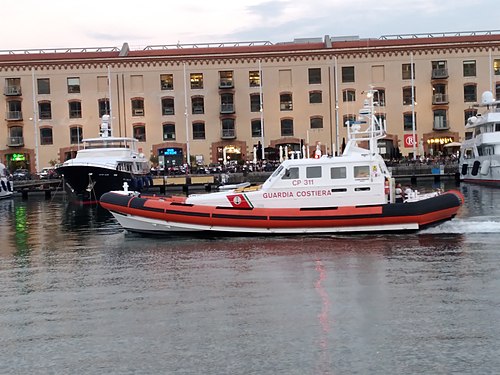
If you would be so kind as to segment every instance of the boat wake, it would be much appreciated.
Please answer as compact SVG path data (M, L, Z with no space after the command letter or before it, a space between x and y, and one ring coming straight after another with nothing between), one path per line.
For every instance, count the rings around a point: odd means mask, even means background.
M424 229L419 233L424 234L463 234L486 233L500 233L500 217L492 217L483 216L479 217L472 217L465 219L454 219L441 224L437 226Z

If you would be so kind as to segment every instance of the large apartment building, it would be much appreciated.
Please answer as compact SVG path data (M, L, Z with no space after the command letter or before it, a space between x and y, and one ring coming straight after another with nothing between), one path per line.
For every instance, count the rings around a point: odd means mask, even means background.
M74 157L82 139L99 136L100 118L105 114L111 114L112 135L139 138L142 152L164 166L186 162L206 164L235 160L253 160L255 156L276 159L286 150L290 158L305 150L312 156L318 145L324 153L340 153L346 138L348 120L354 120L365 99L365 91L374 87L377 116L386 120L387 138L379 142L379 151L386 156L423 154L434 155L445 151L445 144L463 140L465 119L477 112L476 104L487 89L500 98L500 33L500 32L498 30L460 33L396 35L365 39L356 37L303 39L282 43L259 42L150 46L139 49L130 48L126 42L121 48L96 48L0 51L0 81L3 85L0 109L0 160L11 169L26 167L32 171Z

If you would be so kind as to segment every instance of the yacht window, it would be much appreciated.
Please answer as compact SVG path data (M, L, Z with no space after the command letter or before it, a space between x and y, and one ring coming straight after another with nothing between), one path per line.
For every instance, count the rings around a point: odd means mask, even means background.
M321 166L314 166L312 167L307 167L306 170L306 178L320 178L322 177Z
M332 167L330 173L331 171L331 179L345 179L346 177L346 167Z
M273 172L272 177L275 177L279 175L283 169L284 167L282 166L280 166Z
M367 165L365 166L355 166L354 169L354 177L357 178L368 178L369 176L369 166Z
M471 149L466 149L464 153L464 157L465 159L469 159L473 158L473 150Z
M500 130L500 123L495 123L495 132L499 132Z
M359 187L355 188L355 191L369 191L371 190L370 187Z
M295 167L294 167L286 170L284 175L283 175L282 179L298 179L299 177L299 168Z

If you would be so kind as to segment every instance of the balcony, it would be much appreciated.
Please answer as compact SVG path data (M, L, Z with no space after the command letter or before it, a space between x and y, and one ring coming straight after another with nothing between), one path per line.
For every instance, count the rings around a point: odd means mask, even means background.
M439 131L444 130L449 130L449 123L447 119L438 118L434 118L433 125L433 130Z
M193 106L192 109L192 113L195 114L204 114L204 107L202 106Z
M222 129L221 135L221 139L227 140L230 139L235 139L236 137L236 133L235 129Z
M220 113L223 114L230 114L235 112L234 105L233 103L222 103L221 106Z
M16 136L12 137L8 137L7 144L8 147L19 147L24 146L24 138L21 136Z
M21 87L21 86L16 85L12 85L10 86L6 86L4 90L4 94L7 96L19 96L22 94Z
M222 89L229 89L234 88L234 84L232 79L221 79L219 83L219 88Z
M449 77L447 68L435 68L437 69L432 69L432 79L446 79Z
M432 96L432 104L434 105L447 104L449 103L447 94L437 93Z
M6 120L11 121L18 121L23 119L22 112L23 111L7 111L6 114Z
M39 114L39 119L44 120L48 120L52 119L52 115L51 111L41 111Z
M163 110L163 115L174 115L175 113L175 112L173 107L164 107ZM143 114L144 113L140 114L143 115Z
M135 116L144 116L144 110L142 109L133 109L132 111L132 115Z

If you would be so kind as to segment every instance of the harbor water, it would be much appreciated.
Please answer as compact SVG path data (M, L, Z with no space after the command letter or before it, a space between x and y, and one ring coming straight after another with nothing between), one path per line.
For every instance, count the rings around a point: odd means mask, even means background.
M500 189L463 184L458 188L465 195L465 205L453 220L417 233L400 234L328 235L323 236L199 238L136 235L124 231L108 212L97 206L79 206L68 202L64 196L16 198L0 202L0 374L416 374L499 374L500 365Z

